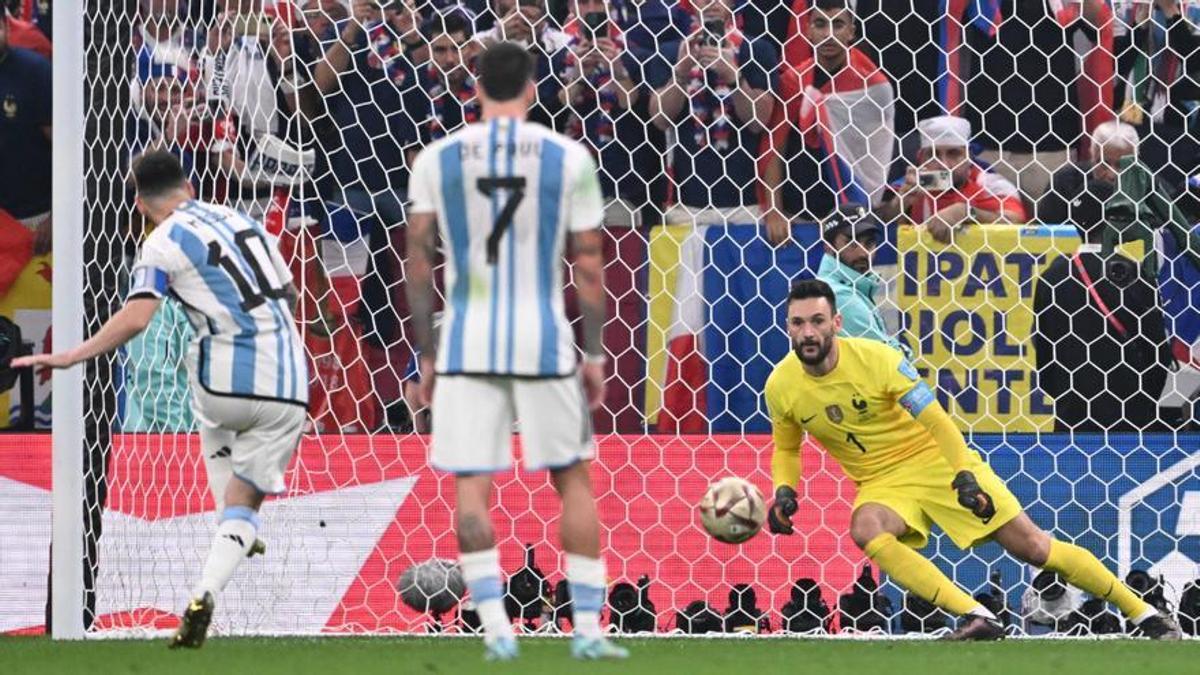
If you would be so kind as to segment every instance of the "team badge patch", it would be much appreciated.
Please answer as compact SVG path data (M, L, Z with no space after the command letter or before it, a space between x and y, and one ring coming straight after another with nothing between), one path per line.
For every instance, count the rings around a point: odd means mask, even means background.
M825 411L828 418L832 423L839 423L843 421L844 417L840 406L836 405L830 405L825 408Z

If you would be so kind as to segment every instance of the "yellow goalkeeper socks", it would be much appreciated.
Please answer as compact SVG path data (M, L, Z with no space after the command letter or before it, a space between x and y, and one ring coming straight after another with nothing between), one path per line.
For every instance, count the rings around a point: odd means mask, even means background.
M1124 615L1136 623L1147 616L1155 614L1155 610L1126 586L1089 551L1073 544L1052 539L1048 557L1044 569L1057 573L1068 583L1090 594L1104 599L1116 605Z
M893 534L887 533L877 536L868 543L864 550L867 556L894 581L907 590L954 615L963 616L973 612L991 616L982 605L950 580L931 562L907 546L899 542Z

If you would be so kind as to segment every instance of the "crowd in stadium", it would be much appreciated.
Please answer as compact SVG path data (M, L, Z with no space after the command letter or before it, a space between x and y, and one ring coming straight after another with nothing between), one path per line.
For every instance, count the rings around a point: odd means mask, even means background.
M536 58L538 84L533 119L586 142L598 158L609 229L758 223L766 240L784 246L797 222L824 222L840 205L861 204L882 223L872 252L898 223L918 224L942 243L973 223L1073 223L1087 243L1099 246L1104 228L1103 207L1131 156L1154 180L1149 190L1186 206L1188 178L1200 170L1199 6L1182 0L1050 2L999 0L953 4L872 0L796 0L790 5L762 0L396 0L140 0L128 58L130 101L122 153L125 162L148 147L167 147L183 159L200 198L234 204L278 233L302 229L319 237L301 257L322 261L305 272L324 291L313 311L351 322L366 359L337 369L359 369L380 401L330 400L357 429L412 428L403 396L404 365L413 361L405 338L401 264L409 168L418 148L478 118L472 60L486 44L503 39L526 45ZM1146 399L1143 412L1103 416L1112 406L1060 400L1059 428L1151 428L1171 357L1152 288L1114 281L1097 249L1085 248L1078 259L1096 283L1044 287L1036 346L1045 389L1069 398L1071 388L1115 388L1117 400ZM6 271L50 249L50 1L11 0L0 41L0 145L6 157L0 177L0 241L20 244L0 264L0 283L11 283ZM190 428L185 375L177 362L190 337L184 316L170 305L130 350L152 372L127 372L127 430ZM1088 364L1067 344L1088 343L1102 335L1111 355L1095 350ZM156 392L155 411L143 414L136 405L138 390ZM1069 320L1093 296L1112 309ZM1074 280L1066 259L1048 273ZM1130 332L1145 344L1134 350L1124 344Z

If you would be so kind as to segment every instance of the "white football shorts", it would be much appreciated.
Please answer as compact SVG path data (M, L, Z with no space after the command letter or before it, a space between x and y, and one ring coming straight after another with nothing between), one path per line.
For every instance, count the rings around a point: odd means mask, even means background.
M231 462L233 475L251 484L259 491L266 494L280 494L286 491L284 476L286 468L298 446L307 417L306 408L292 403L214 395L197 386L192 386L193 411L198 421L202 450L207 458L218 454L227 454Z
M524 470L560 470L595 456L591 418L578 376L549 379L526 379L500 376L448 375L437 377L432 405L432 464L437 469L458 474L495 473L512 467L512 438L514 421L519 421Z

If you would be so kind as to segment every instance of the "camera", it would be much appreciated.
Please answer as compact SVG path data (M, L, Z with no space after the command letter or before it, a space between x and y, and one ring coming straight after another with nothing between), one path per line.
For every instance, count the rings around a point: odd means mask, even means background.
M954 188L952 171L947 170L935 170L931 171L918 171L918 186L925 191L934 192L942 192L950 190Z

